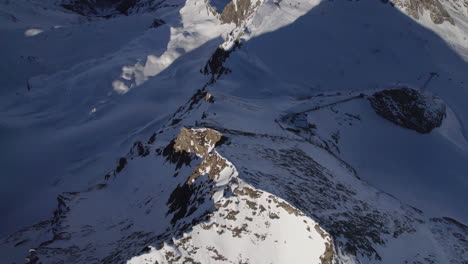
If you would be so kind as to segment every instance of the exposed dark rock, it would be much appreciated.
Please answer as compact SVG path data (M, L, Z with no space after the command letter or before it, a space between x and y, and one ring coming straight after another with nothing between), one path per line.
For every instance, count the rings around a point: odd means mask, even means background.
M143 248L140 253L141 254L147 253L151 251L151 247L147 246Z
M230 50L226 50L220 47L219 46L206 64L202 72L206 75L211 75L211 78L210 83L213 83L218 79L224 74L230 73L231 71L230 69L224 66L224 64L229 57L231 53L241 46L239 42L236 42L234 46Z
M184 151L185 152L179 152L174 149L175 141L176 140L172 140L169 145L164 148L163 153L162 153L165 158L166 156L166 160L172 163L176 164L176 169L179 169L184 165L188 167L193 159L193 155Z
M127 159L125 157L121 157L119 160L118 166L116 167L115 171L116 173L120 173L125 167L127 163Z
M154 132L148 141L148 144L153 144L156 140L156 138L157 134L155 133Z
M126 157L123 157L119 158L118 164L114 170L107 173L104 177L105 180L109 180L111 176L115 176L121 172L126 166L128 162L127 157L128 157L132 160L135 155L137 156L141 156L143 157L148 155L149 151L148 147L144 146L142 142L138 141L134 143ZM104 186L105 188L105 183Z
M150 27L151 28L157 28L165 24L166 24L164 20L160 19L154 19Z
M138 141L134 143L130 151L130 155L132 155L132 156L136 154L136 155L141 157L145 157L149 154L149 150L147 146L144 146L142 142L140 141Z
M110 18L116 15L128 15L132 12L137 11L150 11L155 10L162 7L170 7L170 5L165 4L166 0L155 1L155 0L150 1L134 0L62 0L60 5L64 8L81 15L91 17L97 17ZM162 20L158 21L161 22Z
M287 128L285 129L289 131L297 134L300 133L300 130L291 128Z
M173 224L186 215L191 198L195 191L194 190L195 187L187 184L181 185L183 186L178 185L171 194L167 203L170 205L169 211L166 213L169 214L175 212L175 213L171 221Z
M82 15L99 15L98 9L111 9L116 6L125 1L126 0L94 0L96 1L88 0L72 0L68 1L64 1L61 5L63 7L69 10L79 14Z
M224 144L228 142L229 138L223 135L215 145L215 147L219 147Z
M197 103L201 101L200 100L206 97L207 92L204 91L200 89L198 89L194 95L193 95L189 101L189 106L186 110L186 112L187 112L193 109L194 105L199 104ZM179 110L181 110L184 108L182 107L183 108Z
M57 196L57 208L53 213L53 218L51 222L52 224L56 224L60 222L60 221L70 209L67 204L71 199L72 198L65 194L63 194Z
M203 183L197 184L187 184L179 185L174 189L169 198L167 202L169 209L166 215L174 213L171 220L171 224L174 225L180 220L189 216L193 215L197 210L199 205L203 204L205 202L205 198L209 193L209 186ZM197 223L201 219L192 219Z
M14 244L14 247L16 247L26 243L30 241L29 239L26 239L22 240Z
M172 119L171 124L172 126L177 124L182 120L177 118L176 119Z
M122 14L128 15L128 11L136 5L137 1L138 0L121 0L119 4L116 6L116 10L120 12ZM116 0L112 0L114 1Z
M369 100L376 113L388 120L400 126L414 130L420 133L429 133L435 128L441 126L443 120L446 114L446 107L441 99L418 90L406 88L398 88L400 89L385 90L375 93Z

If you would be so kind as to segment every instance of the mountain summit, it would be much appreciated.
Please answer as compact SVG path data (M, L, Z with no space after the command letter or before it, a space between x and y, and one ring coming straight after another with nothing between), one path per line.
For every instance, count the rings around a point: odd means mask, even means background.
M458 0L329 1L323 0L149 0L0 0L1 62L0 96L1 182L0 257L3 263L312 263L330 264L415 263L467 264L468 258L466 194L468 189L468 3Z

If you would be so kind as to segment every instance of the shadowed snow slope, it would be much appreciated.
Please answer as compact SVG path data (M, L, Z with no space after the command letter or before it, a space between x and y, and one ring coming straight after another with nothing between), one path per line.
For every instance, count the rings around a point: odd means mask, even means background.
M455 114L458 120L452 126L453 133L459 134L462 142L466 141L467 130L462 124L468 123L468 107L466 103L468 96L468 65L435 34L417 24L396 9L382 3L334 1L322 3L291 25L246 41L240 50L232 55L225 66L234 69L232 75L217 83L235 96L254 98L268 97L282 94L299 98L296 103L324 105L346 98L338 96L334 98L317 95L327 91L353 91L356 96L361 91L401 87L421 88L442 98ZM363 166L362 177L383 189L390 184L388 191L397 196L403 192L411 203L429 209L433 203L439 204L430 211L436 213L442 209L450 215L467 219L467 212L463 205L468 187L467 170L467 148L460 149L448 139L435 132L430 135L416 135L410 130L396 134L385 128L369 125L366 129L355 134L352 127L340 132L342 137L348 137L347 133L354 134L353 147L347 151L347 156L356 162L350 165ZM321 126L329 126L330 119L324 118L316 121L311 120L319 131ZM427 196L435 191L441 195ZM380 120L385 127L393 127ZM367 114L372 114L370 109L366 107ZM404 159L399 153L408 154ZM428 190L422 186L432 186ZM337 128L328 133L337 132ZM445 206L439 206L443 200ZM359 146L367 149L361 151ZM249 81L255 76L255 81Z
M0 87L0 213L7 216L0 218L0 257L6 263L17 263L25 258L31 263L356 263L467 263L468 212L465 205L468 187L468 121L467 6L457 0L438 2L431 0L364 1L233 0L229 3L200 0L117 1L125 7L92 6L93 1L66 1L86 4L86 9L63 8L60 1L0 1L0 54ZM229 6L223 16L220 8Z

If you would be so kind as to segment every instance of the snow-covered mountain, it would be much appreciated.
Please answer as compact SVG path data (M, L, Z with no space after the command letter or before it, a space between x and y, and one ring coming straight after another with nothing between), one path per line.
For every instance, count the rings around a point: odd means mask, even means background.
M309 0L183 0L46 0L0 0L1 53L0 70L0 139L3 146L0 156L1 183L0 254L3 263L134 263L468 263L468 213L466 206L468 183L468 84L468 3L458 0L331 1Z

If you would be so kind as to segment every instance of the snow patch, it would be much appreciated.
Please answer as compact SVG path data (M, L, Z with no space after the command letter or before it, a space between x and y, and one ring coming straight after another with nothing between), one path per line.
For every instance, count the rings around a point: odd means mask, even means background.
M128 92L129 91L129 87L123 82L119 80L117 80L112 83L112 84L114 91L120 94L124 94Z
M29 29L25 31L24 34L27 37L32 37L40 34L44 31L41 29Z

